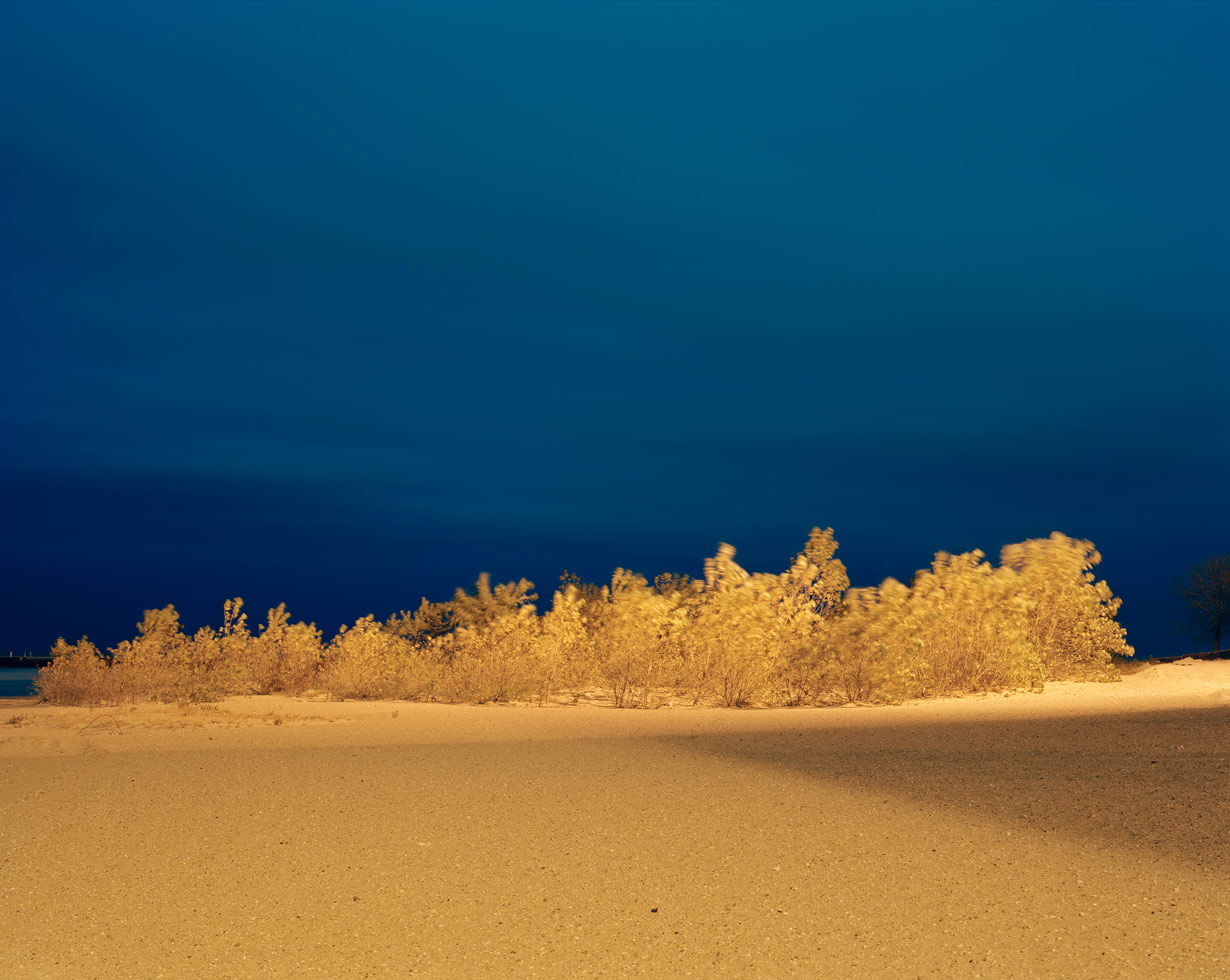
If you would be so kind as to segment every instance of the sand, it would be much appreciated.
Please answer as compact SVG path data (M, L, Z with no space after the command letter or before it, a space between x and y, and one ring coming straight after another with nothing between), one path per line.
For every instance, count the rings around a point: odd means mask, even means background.
M1230 661L1153 665L1114 684L1050 684L1046 692L840 709L618 711L607 708L328 703L272 698L234 699L212 708L62 709L13 699L0 705L0 978L548 977L1071 978L1227 978L1230 965Z

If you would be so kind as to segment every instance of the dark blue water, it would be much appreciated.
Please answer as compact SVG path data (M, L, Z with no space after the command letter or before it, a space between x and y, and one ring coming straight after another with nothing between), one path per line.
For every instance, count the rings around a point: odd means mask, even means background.
M6 697L23 696L33 694L33 684L38 672L37 668L2 668L0 672L0 697Z

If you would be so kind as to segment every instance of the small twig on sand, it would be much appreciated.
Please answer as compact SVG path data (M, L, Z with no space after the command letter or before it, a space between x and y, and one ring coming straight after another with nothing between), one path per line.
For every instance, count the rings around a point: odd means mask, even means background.
M116 734L123 734L122 730L117 718L113 714L107 713L108 714L99 715L93 718L78 730L77 734L82 735L88 729L98 721L105 718L111 720L115 727Z

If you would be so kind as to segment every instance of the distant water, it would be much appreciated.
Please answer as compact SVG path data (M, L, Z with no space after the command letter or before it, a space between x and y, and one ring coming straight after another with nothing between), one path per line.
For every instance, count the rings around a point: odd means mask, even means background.
M30 695L34 693L33 685L38 672L38 668L5 668L0 670L0 697L10 697Z

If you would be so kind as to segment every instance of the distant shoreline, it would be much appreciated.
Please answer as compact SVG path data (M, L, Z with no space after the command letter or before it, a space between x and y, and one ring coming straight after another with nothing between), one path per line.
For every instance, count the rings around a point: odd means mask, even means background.
M51 658L45 656L17 655L0 656L0 669L38 669L51 663Z

